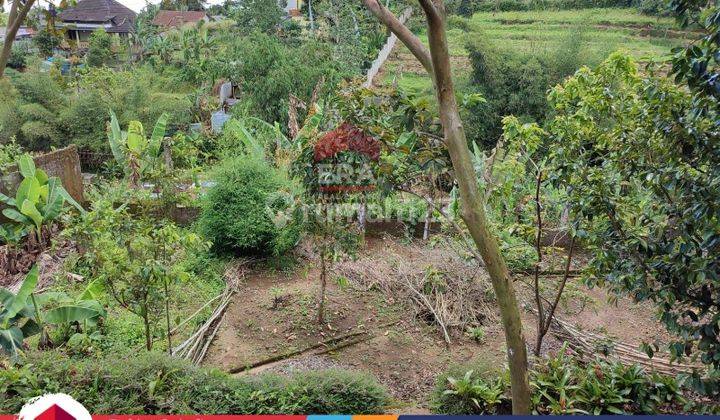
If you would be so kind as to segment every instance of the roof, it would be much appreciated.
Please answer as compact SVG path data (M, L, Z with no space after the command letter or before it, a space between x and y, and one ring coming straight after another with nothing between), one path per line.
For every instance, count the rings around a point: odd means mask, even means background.
M182 11L160 10L155 17L152 22L154 25L166 27L179 27L188 24L194 24L207 18L205 11Z
M34 36L36 34L34 29L30 27L24 26L20 26L16 34L15 39L29 38ZM0 27L0 40L3 40L5 38L7 31L7 27Z
M59 16L60 20L64 22L103 23L109 22L113 27L107 29L107 32L120 32L124 33L133 31L134 22L136 17L135 12L114 0L80 0L75 7L69 8L62 12Z

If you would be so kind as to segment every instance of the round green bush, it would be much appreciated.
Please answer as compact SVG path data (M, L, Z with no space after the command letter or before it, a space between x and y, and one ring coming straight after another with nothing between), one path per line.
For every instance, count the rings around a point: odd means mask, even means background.
M223 253L266 255L280 255L292 248L297 243L300 233L300 224L296 217L284 224L274 222L272 217L278 209L277 196L292 188L290 182L279 171L263 161L245 156L226 159L214 173L213 178L216 183L208 192L204 200L199 223L200 230L214 245L216 251Z

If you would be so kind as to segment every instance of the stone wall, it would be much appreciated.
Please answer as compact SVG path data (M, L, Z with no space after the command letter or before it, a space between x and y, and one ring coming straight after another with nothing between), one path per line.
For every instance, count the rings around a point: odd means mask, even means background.
M40 156L34 157L35 166L42 169L51 177L59 177L64 187L73 198L81 204L85 203L84 194L84 189L79 157L76 145L72 145L63 149L57 150ZM18 185L23 179L21 174L17 170L17 165L12 165L3 175L0 181L0 192L13 197Z

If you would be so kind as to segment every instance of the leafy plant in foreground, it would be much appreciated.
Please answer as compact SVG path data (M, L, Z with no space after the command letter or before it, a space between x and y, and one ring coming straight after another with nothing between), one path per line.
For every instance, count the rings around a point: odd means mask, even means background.
M0 348L8 355L12 358L16 358L22 351L23 343L25 338L35 335L41 332L41 328L34 318L36 314L34 306L30 302L34 290L38 280L38 267L34 265L25 278L16 295L3 288L0 288Z
M17 164L23 179L16 191L14 199L0 193L0 201L8 206L2 213L6 217L24 227L26 231L35 234L34 238L40 246L43 246L43 228L57 219L61 212L66 201L72 205L81 212L85 210L69 194L63 187L59 177L50 177L41 169L36 168L32 158L28 153L18 157Z

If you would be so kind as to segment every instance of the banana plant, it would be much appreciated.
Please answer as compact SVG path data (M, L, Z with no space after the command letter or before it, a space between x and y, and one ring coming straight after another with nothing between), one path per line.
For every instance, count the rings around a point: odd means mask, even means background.
M24 340L30 337L42 333L39 348L47 347L49 342L47 327L51 325L58 326L76 323L83 327L84 331L97 325L101 318L106 318L107 312L97 299L103 291L102 284L99 280L90 283L84 292L78 297L74 299L63 293L46 293L36 296L33 293L39 278L39 271L37 266L33 266L23 282L18 292L14 294L6 289L0 288L0 349L12 359L21 354ZM51 305L55 307L47 311L41 313L41 307Z
M31 301L33 292L39 279L37 266L33 266L25 278L16 295L6 289L0 287L0 349L13 359L22 353L22 346L25 338L35 335L41 332L40 325L36 322L35 317L36 311Z
M105 318L107 314L105 309L98 300L104 292L103 282L98 279L89 284L85 290L77 297L73 298L62 292L46 293L38 297L37 302L38 305L44 307L52 305L54 307L43 313L43 321L50 324L57 325L65 325L74 323L78 323L85 330L89 327L96 327L101 318Z
M18 157L17 164L23 179L16 191L14 198L5 195L0 192L0 202L8 206L1 212L5 217L24 226L30 232L36 232L39 243L42 244L42 228L58 218L62 211L65 203L69 203L82 213L86 212L63 187L59 177L49 177L45 171L36 167L32 158L28 153Z
M115 160L123 169L132 186L138 187L143 175L155 167L160 160L162 149L162 142L165 136L169 116L163 113L157 121L149 139L145 135L143 125L138 121L129 121L128 131L122 131L115 113L111 109L110 113L111 119L107 132L110 147Z

